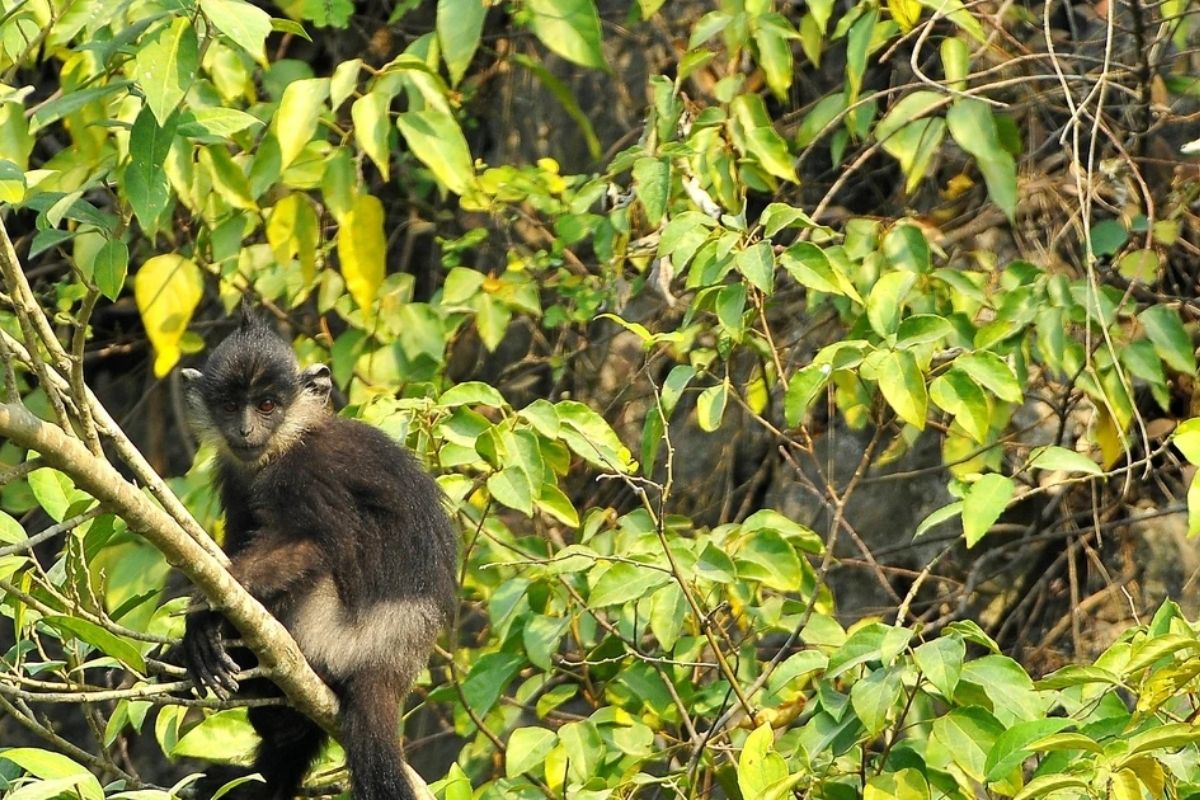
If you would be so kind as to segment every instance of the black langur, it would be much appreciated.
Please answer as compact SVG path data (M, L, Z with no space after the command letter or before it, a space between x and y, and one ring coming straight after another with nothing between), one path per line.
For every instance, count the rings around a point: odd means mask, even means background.
M239 327L212 352L203 371L183 370L187 404L196 433L218 447L218 484L226 521L226 548L234 577L288 629L313 668L335 691L341 703L340 725L354 800L416 800L406 776L398 730L404 697L429 655L436 637L451 618L456 600L457 543L438 488L409 452L372 426L334 416L329 409L330 372L323 364L300 370L291 348L261 319L244 307ZM322 729L296 711L281 707L254 707L248 717L261 738L253 767L267 784L244 784L234 796L291 800L325 740ZM248 652L226 651L225 638L233 629L219 613L204 606L189 611L183 643L184 662L195 682L223 696L238 689L233 673L254 663ZM246 692L279 694L267 681L256 681ZM220 785L214 778L199 787L206 798Z

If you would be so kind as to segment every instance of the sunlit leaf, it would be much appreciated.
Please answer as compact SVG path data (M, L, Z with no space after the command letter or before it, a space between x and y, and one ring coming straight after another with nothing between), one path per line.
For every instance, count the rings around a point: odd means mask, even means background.
M165 376L177 362L181 354L180 341L203 294L203 284L200 268L191 260L178 254L171 253L156 256L143 263L134 276L135 299L148 336L155 349L154 371L157 377Z
M526 0L526 7L532 15L532 27L535 34L550 50L568 60L586 67L607 70L608 66L603 55L601 27L595 3L591 0Z
M374 313L376 295L383 282L386 266L387 244L384 228L384 211L381 201L372 195L361 194L354 198L352 207L344 216L339 227L337 238L338 254L347 289L360 308L369 315Z
M141 46L134 59L133 74L144 94L148 105L160 125L164 125L182 99L196 77L199 57L197 36L187 15L179 15Z
M434 176L451 191L460 195L470 194L475 182L474 164L464 136L456 121L448 114L433 109L419 112L408 112L400 114L397 120L398 126L414 155L433 172Z
M317 131L320 114L324 111L329 92L330 82L328 78L314 78L293 81L284 89L278 108L272 121L272 131L279 142L281 158L280 169L286 169L313 138Z

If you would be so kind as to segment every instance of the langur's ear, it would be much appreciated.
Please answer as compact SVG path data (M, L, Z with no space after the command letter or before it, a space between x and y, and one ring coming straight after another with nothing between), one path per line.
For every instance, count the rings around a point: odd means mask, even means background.
M315 364L304 369L300 375L300 382L303 391L323 401L328 401L332 388L332 382L329 367L324 364Z

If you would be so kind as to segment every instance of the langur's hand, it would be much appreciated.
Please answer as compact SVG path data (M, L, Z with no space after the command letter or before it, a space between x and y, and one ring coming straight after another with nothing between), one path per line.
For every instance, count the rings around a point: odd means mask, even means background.
M202 691L207 688L220 698L225 699L238 690L238 684L234 676L241 668L227 653L222 629L224 624L223 618L215 612L207 610L193 612L187 616L183 645L184 665L197 688Z

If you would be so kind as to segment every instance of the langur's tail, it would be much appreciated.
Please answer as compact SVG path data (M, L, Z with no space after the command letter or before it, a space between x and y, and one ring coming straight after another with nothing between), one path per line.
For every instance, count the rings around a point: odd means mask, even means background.
M342 738L350 773L353 800L423 800L408 781L399 739L398 727L404 687L398 687L391 680L373 680L364 676L357 676L346 684L341 697L341 718Z

